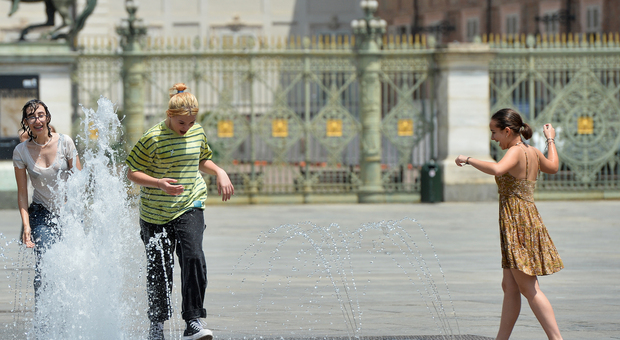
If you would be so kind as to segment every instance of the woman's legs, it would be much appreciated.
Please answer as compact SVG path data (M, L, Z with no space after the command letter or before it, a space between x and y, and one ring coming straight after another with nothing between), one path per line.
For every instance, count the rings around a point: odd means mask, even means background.
M60 230L54 222L55 216L48 210L41 205L36 203L32 203L28 210L29 212L29 220L31 228L31 238L35 245L34 249L35 259L35 273L33 285L34 286L35 308L35 312L34 333L36 338L48 338L47 334L50 317L49 312L45 313L38 307L42 304L45 305L45 301L41 302L41 295L48 289L53 290L46 281L45 276L41 269L44 255L49 248L60 239Z
M509 339L520 312L521 306L521 294L517 283L514 278L510 269L503 269L503 276L502 287L504 294L501 317L500 326L496 339Z
M35 306L40 294L41 287L44 286L42 282L41 266L42 258L47 249L48 249L60 239L60 231L53 221L54 216L40 204L32 203L29 209L29 220L31 228L31 236L32 240L35 244L34 250L35 258L35 275L33 284L35 293Z
M555 317L552 307L549 301L540 289L538 282L537 277L528 275L516 269L510 269L510 271L514 280L518 286L521 293L526 297L533 312L543 328L548 338L553 340L562 339Z

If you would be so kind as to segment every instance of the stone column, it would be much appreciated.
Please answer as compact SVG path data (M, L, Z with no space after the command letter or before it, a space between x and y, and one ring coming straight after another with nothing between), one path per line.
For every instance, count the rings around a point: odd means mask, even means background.
M359 189L358 198L358 203L379 203L385 201L385 196L381 178L381 134L380 130L381 122L381 84L379 79L380 61L377 45L374 40L368 42L368 44L358 57L358 70L360 78L360 118L362 127L361 136L361 158L360 163L362 184Z
M128 16L117 29L117 33L121 36L121 45L123 49L123 112L125 116L123 122L125 129L125 145L127 152L131 149L144 133L144 122L145 72L146 68L140 42L147 32L146 28L141 19L137 18L136 14L138 7L132 0L125 3Z
M379 3L375 0L365 0L359 3L364 13L363 19L353 20L351 26L356 38L355 47L357 54L357 73L359 81L360 113L361 128L360 141L360 169L361 183L358 193L358 203L376 203L385 202L386 198L382 183L381 174L381 134L380 130L381 122L381 83L379 77L381 69L381 48L382 38L386 31L387 25L386 21L375 16Z
M123 69L122 73L123 81L123 113L125 117L123 120L125 143L124 142L125 149L128 153L139 140L144 133L145 79L146 68L140 42L147 32L146 28L140 19L136 18L137 4L132 1L126 1L125 8L128 14L128 18L122 21L121 26L117 27L117 32L121 38L121 45L123 49ZM133 195L137 195L139 186L133 186Z
M144 81L145 65L142 57L134 55L132 52L125 52L123 55L123 103L124 105L123 112L125 116L124 122L125 128L126 148L129 152L141 137L145 131L144 106L144 98L145 88Z
M459 168L454 162L456 157L461 154L488 161L493 161L490 156L490 132L489 128L490 110L489 79L488 65L494 55L487 44L473 43L450 43L446 47L439 49L435 56L439 73L436 90L438 107L438 157L443 169L444 201L479 201L492 200L497 197L497 190L493 176L485 174L470 166Z

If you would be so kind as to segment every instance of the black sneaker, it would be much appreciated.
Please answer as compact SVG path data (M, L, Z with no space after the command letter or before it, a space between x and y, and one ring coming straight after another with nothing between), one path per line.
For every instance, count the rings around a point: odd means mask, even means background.
M183 340L213 340L213 335L212 331L203 327L199 319L193 319L187 322L187 327L183 335Z
M152 321L150 325L148 340L164 340L164 323L162 322L154 322Z

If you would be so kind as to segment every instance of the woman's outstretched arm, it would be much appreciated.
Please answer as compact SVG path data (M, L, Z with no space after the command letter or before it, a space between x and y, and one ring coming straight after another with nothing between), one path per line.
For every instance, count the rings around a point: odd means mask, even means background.
M455 161L457 165L462 167L467 164L472 166L482 172L491 175L496 176L500 176L506 173L518 164L518 150L511 148L507 152L503 158L497 163L493 162L479 160L474 158L462 155L458 156Z

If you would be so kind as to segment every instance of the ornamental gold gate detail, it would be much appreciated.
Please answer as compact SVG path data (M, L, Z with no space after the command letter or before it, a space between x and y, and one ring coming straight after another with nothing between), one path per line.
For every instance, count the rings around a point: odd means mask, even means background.
M535 132L530 143L545 151L545 140L541 130L544 123L552 123L558 133L555 140L560 160L560 169L557 175L543 175L537 186L541 192L591 191L608 192L620 189L620 44L612 40L605 44L585 41L570 44L559 41L552 45L536 44L532 36L528 46L515 47L510 45L494 46L497 56L490 65L491 114L504 107L512 107L521 113ZM493 156L501 157L502 152L493 144Z

